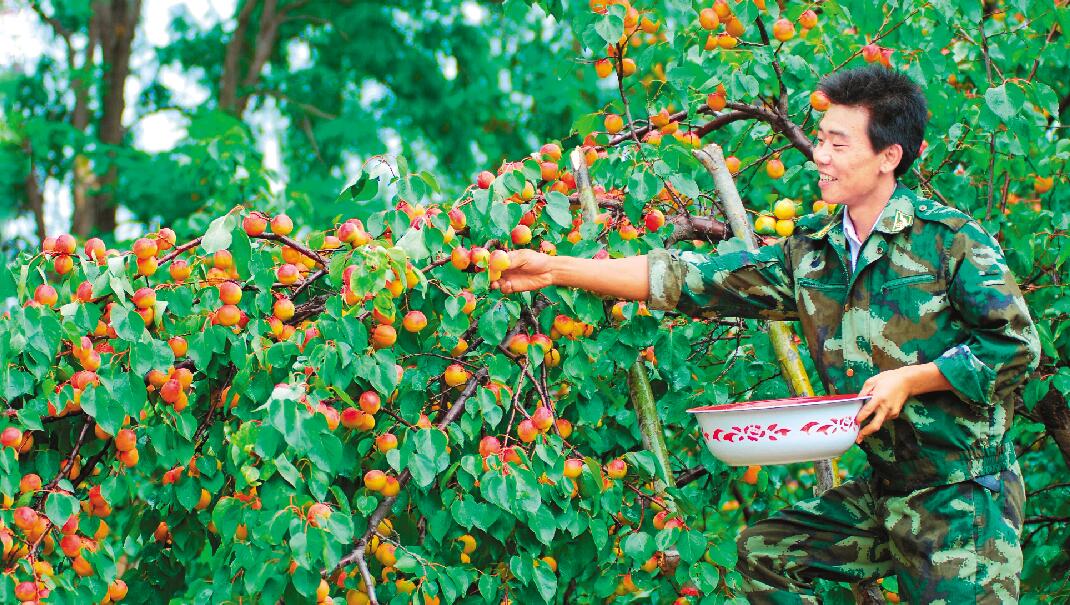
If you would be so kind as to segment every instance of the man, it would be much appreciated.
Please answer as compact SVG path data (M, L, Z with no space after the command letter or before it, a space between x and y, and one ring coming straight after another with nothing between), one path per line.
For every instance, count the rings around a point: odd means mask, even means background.
M800 320L823 384L830 393L861 393L872 397L859 413L859 441L872 467L855 479L745 529L738 541L739 563L752 603L813 603L815 578L852 582L896 574L901 597L909 603L1005 603L1017 600L1022 560L1020 541L1024 495L1022 477L1007 435L1013 416L1012 391L1037 367L1040 344L1025 303L997 242L965 213L917 196L897 182L918 156L927 119L926 100L907 76L877 66L830 74L819 86L833 102L821 121L813 153L823 198L844 208L831 216L812 215L799 221L795 234L757 251L704 255L657 249L644 257L602 260L551 257L523 250L511 253L512 266L493 286L508 293L555 285L576 287L614 298L648 301L652 308L680 310L689 314Z

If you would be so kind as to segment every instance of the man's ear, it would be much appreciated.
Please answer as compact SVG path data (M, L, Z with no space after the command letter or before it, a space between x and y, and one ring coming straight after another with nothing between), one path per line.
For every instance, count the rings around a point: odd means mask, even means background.
M880 172L894 172L903 156L903 150L901 144L891 144L880 152L881 159Z

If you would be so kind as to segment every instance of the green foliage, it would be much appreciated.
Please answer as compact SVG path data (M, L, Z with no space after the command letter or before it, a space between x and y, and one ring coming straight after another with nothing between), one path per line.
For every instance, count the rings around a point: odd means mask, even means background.
M158 272L141 276L133 255L115 252L100 265L78 250L72 273L55 273L56 254L29 252L0 270L0 300L13 300L0 323L0 428L19 427L25 451L0 447L4 566L0 599L12 602L16 583L39 576L54 603L100 602L116 577L127 583L129 602L314 602L323 577L337 602L360 586L359 562L366 559L380 602L408 602L412 590L426 602L672 602L686 586L703 603L739 602L734 540L741 527L812 494L813 471L805 465L763 468L752 480L710 457L685 410L702 405L787 396L775 357L758 321L696 321L562 288L508 297L489 289L492 270L457 269L448 259L454 246L506 248L511 228L530 217L534 247L552 245L560 255L626 257L664 246L675 228L641 229L646 211L716 215L712 181L668 125L660 142L612 138L601 130L601 109L626 114L614 86L593 86L594 69L567 61L599 59L624 28L627 11L591 12L588 3L539 2L558 19L545 25L535 8L511 0L477 28L451 3L400 5L307 3L307 19L286 22L263 84L283 94L291 191L276 199L247 125L220 110L189 111L190 139L159 157L115 148L94 158L123 163L119 198L151 201L143 216L172 216L184 250L160 249ZM776 4L729 3L746 30L737 49L708 51L694 5L637 5L660 24L657 34L636 33L623 47L637 67L623 87L636 137L659 110L687 111L678 129L697 129L713 116L704 103L719 83L744 119L720 122L703 135L741 160L740 189L755 215L785 196L810 203L817 197L803 140L755 115L761 106L776 107L783 82L785 117L807 134L819 118L807 99L821 75L860 59L867 36L894 50L891 62L923 83L932 113L927 148L906 181L980 219L1001 241L1039 327L1045 356L1038 374L1027 381L1012 432L1027 479L1025 602L1067 595L1066 451L1052 437L1048 409L1065 409L1070 386L1067 242L1066 141L1058 136L1067 69L1066 39L1047 34L1070 21L1066 7L932 3L823 3L818 26L783 44L764 44L762 34L780 14ZM36 76L22 81L24 116L8 124L59 168L71 163L81 135L45 112L60 101ZM637 357L649 371L679 486L654 494L655 459L646 451L624 385ZM200 32L179 18L180 42L160 51L161 60L199 67L210 87L224 75L219 59L229 28ZM579 226L570 173L543 180L544 170L570 172L566 154L587 136L591 171L607 221ZM565 142L566 159L539 166L544 157L503 165L489 190L458 187L483 159L518 155L552 133ZM439 176L392 157L339 178L347 155L363 160L387 150L378 139L386 115L397 118L406 153ZM285 206L297 224L296 240L245 234L241 218ZM83 559L94 571L83 579L60 549L58 526L78 510ZM542 404L566 422L523 443L517 427ZM240 325L227 327L218 285L229 279L242 285ZM515 356L502 347L517 333L550 335L553 345ZM525 67L512 86L531 95L520 102L492 76L509 61ZM353 72L391 91L369 107L360 102ZM313 65L284 69L295 39L310 47ZM59 291L55 308L26 303L43 282ZM370 470L385 472L396 499L363 484ZM456 79L444 78L436 51L447 46L459 65ZM14 524L18 507L31 507L44 525L26 529ZM760 168L776 149L788 170L777 180ZM284 262L303 269L297 284L282 285L275 272ZM133 430L138 460L117 452L121 430ZM298 306L292 320L273 317L276 298L286 296ZM134 294L144 286L156 291L151 311L134 307ZM409 333L401 320L415 310L427 316L428 327ZM450 388L444 375L455 363L468 372L466 383ZM864 464L857 448L840 460L846 477ZM629 463L624 479L610 479L605 465L618 457ZM333 246L346 223L368 239ZM709 243L694 235L672 245L709 252ZM38 474L45 489L22 494L20 480ZM168 276L178 259L194 267L188 280ZM566 459L583 461L575 481L564 476ZM54 576L34 575L33 560L52 563ZM319 152L300 141L308 118ZM484 437L498 439L501 452L482 455ZM448 212L463 211L468 225L453 228ZM380 395L382 411L361 399L368 390ZM92 285L91 299L74 299L82 281ZM398 439L394 450L377 443L387 432ZM87 334L101 361L80 349ZM676 507L683 523L661 512L664 503ZM172 337L184 337L189 351L173 351ZM396 343L384 343L384 324L395 328ZM829 603L843 597L844 587L829 586ZM804 7L788 6L785 16L795 21ZM178 220L201 202L208 209ZM518 42L494 41L503 30Z

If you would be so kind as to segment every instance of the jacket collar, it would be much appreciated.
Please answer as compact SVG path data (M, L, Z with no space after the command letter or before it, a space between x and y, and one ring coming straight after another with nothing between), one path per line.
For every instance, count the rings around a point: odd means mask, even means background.
M915 212L916 194L898 182L895 190L874 225L873 230L889 234L896 234L911 226L914 220ZM824 239L834 230L842 233L844 213L848 210L843 205L833 218L821 228L814 232L805 235L812 239Z

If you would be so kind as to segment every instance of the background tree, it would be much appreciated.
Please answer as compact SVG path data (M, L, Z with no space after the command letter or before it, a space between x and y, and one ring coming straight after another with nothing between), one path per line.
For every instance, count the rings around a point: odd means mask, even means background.
M39 179L46 177L70 184L76 212L71 231L80 235L107 234L115 229L115 205L125 205L139 220L172 222L227 194L239 155L260 162L250 123L265 106L282 114L282 171L290 176L286 196L290 203L307 201L303 210L324 218L336 214L337 207L319 202L342 188L346 166L392 150L387 140L453 185L468 179L483 163L497 163L518 147L532 146L569 121L584 89L570 79L558 80L563 54L571 55L565 27L522 2L497 3L407 2L392 3L252 0L239 2L232 17L205 31L181 8L173 18L171 42L159 48L135 42L142 2L88 2L76 3L29 3L68 51L65 63L42 56L26 75L14 75L3 98L11 122L29 124L34 120L47 122L48 138L27 142ZM184 116L190 136L168 152L146 154L135 149L126 131L149 115L176 110ZM161 70L176 67L210 93L209 103L188 105L162 83ZM240 137L246 145L241 155L233 148L230 157L205 159L192 148L225 138L232 147ZM142 90L137 100L121 96L133 52L145 66L137 76ZM20 188L12 197L25 209L31 211L33 198ZM159 182L168 182L169 203L158 205ZM134 117L124 124L121 116L129 103ZM27 130L13 138L16 145L31 136ZM28 161L19 162L29 174Z
M740 527L810 495L814 479L811 465L728 468L710 457L686 410L694 406L788 395L761 322L722 318L700 321L563 289L505 298L487 288L506 248L524 246L580 256L627 256L666 246L689 250L739 250L744 242L725 238L720 193L693 151L706 141L720 143L762 240L789 235L798 217L837 210L816 197L808 139L825 103L813 89L821 75L875 61L905 70L923 84L932 111L929 138L906 184L974 216L999 237L1038 324L1044 359L1022 391L1012 436L1027 479L1023 603L1064 599L1070 589L1067 411L1070 371L1066 173L1067 6L1000 3L782 5L720 0L714 3L545 3L557 22L542 68L561 75L561 112L586 107L551 137L519 141L502 162L484 150L471 156L488 169L467 181L422 156L438 137L430 123L407 144L409 158L380 156L382 142L345 131L360 102L332 100L361 52L320 22L344 14L369 20L384 8L342 3L330 17L311 2L238 4L233 28L184 34L172 51L191 54L198 36L218 37L219 71L193 70L221 92L226 51L240 37L233 105L190 110L189 137L167 154L129 153L147 169L118 171L118 184L135 183L157 217L201 194L203 209L110 250L104 242L56 236L0 270L0 297L8 302L0 327L0 484L1 600L73 603L114 601L410 602L741 602L734 541ZM290 162L305 169L278 195L255 145L249 109L269 99L287 109ZM670 453L672 487L659 494L657 460L645 450L635 413L622 386L638 358L649 374ZM16 112L6 118L4 153L25 153L18 132L69 131L65 121ZM486 151L498 136L470 127L491 117L511 125L519 114L476 114L481 93L470 84L472 102L447 115ZM511 1L487 14L535 32L538 9ZM275 20L277 43L248 87L241 84L256 61L259 35ZM399 94L361 124L407 116ZM318 31L325 41L309 43L311 64L340 66L320 72L291 59ZM335 188L317 193L294 183L320 171ZM602 214L587 221L579 210L580 193L590 193ZM861 469L861 454L853 448L840 460L843 477ZM822 586L826 603L851 600L847 587ZM307 84L284 89L283 74L307 72ZM388 13L392 23L408 23L414 9ZM896 581L884 580L883 596L898 600ZM44 85L24 89L47 101L53 93ZM353 25L349 36L377 35ZM595 186L584 189L583 164Z

